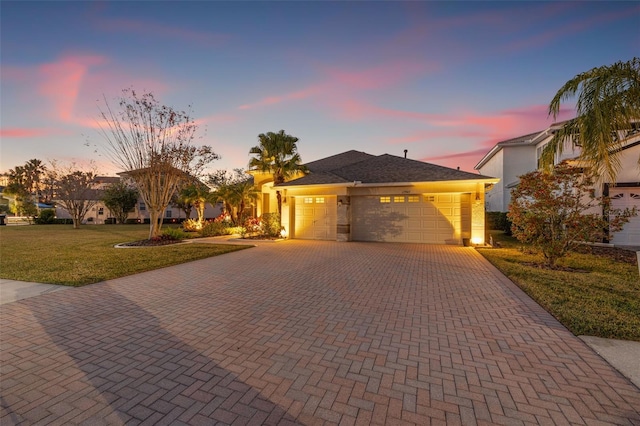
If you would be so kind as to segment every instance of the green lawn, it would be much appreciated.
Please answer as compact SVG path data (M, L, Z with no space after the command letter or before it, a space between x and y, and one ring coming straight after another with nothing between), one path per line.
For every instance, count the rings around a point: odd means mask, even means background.
M0 278L16 280L79 286L186 262L218 255L250 247L237 245L189 244L135 248L114 248L115 244L147 239L149 230L149 225L86 225L74 230L71 225L35 225L31 226L0 226Z
M535 265L542 263L542 255L531 254L522 249L523 245L513 238L504 236L501 232L492 233L495 239L501 243L501 248L480 248L479 252L576 335L584 335L640 341L640 279L637 266L607 258L586 254L573 253L558 262L562 266L576 271L571 272L541 268Z

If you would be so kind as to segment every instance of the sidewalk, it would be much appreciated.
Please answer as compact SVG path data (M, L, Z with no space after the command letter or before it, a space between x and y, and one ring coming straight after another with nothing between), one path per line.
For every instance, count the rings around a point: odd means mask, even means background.
M73 288L73 287L51 284L43 284L26 282L4 279L0 279L0 305L53 292L60 291Z

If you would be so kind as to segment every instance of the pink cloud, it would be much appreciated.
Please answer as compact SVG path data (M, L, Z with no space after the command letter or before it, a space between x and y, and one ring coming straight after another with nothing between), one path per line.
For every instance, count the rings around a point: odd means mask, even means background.
M445 139L443 138L458 139L462 138L469 139L477 139L486 136L484 132L478 131L472 131L455 128L457 129L433 130L427 130L412 132L407 135L398 137L394 137L387 139L387 143L394 144L409 144L426 142L432 139Z
M423 159L450 167L459 166L467 170L472 170L475 165L495 144L501 141L543 130L550 126L553 122L552 118L547 116L547 107L543 105L533 105L527 107L504 110L490 115L485 114L463 113L455 115L443 116L429 122L430 129L414 131L405 135L397 136L387 139L388 144L415 144L431 142L438 140L442 141L443 151ZM558 121L571 118L571 111L562 108ZM456 145L472 146L471 150L451 150Z
M255 102L241 105L237 109L246 110L266 106L278 104L287 101L304 99L321 93L323 86L319 84L317 85L313 85L303 89L285 94L283 95L267 97Z
M442 156L427 157L421 158L420 161L438 164L446 167L455 168L460 167L460 169L465 171L474 172L474 168L478 161L487 151L486 149L479 149L460 153L441 155Z
M319 96L323 98L325 103L338 104L339 108L345 111L347 117L360 117L359 111L364 105L357 105L358 102L350 99L359 91L367 91L375 89L382 89L402 84L410 80L439 69L436 64L413 61L391 61L390 63L370 68L350 70L335 67L329 68L320 66L320 71L325 74L325 78L318 82L302 89L282 95L269 96L257 101L240 105L238 109L245 110L274 105L285 102Z
M106 56L86 54L67 54L54 61L30 68L9 69L9 75L18 84L26 85L21 92L26 102L33 102L33 98L39 100L38 106L46 112L39 115L47 115L60 123L95 128L99 127L99 119L98 104L102 104L103 95L108 95L107 101L115 105L112 95L121 96L123 88L128 87L152 91L157 95L166 90L166 85L149 77L136 78L112 65ZM30 77L27 79L19 79L22 74Z
M165 24L149 21L126 19L114 19L96 18L94 26L106 31L120 33L124 32L141 34L148 37L153 38L157 37L179 39L189 42L193 42L206 45L219 45L226 41L231 37L227 34L219 34L169 26Z
M240 118L236 116L231 114L218 114L216 115L212 115L197 119L194 120L196 125L215 124L227 124L237 122Z
M2 128L0 131L0 137L5 138L31 138L53 136L53 135L70 134L69 132L63 131L58 129L38 128Z
M439 69L435 64L429 64L421 62L407 61L392 61L376 67L364 69L350 70L335 67L331 68L325 68L324 71L328 76L331 83L345 87L351 90L367 90L384 88L397 85L415 77L419 75L423 75L427 72Z
M57 62L45 64L39 67L39 73L43 78L39 85L39 93L52 101L55 113L61 121L68 122L73 121L73 112L78 95L83 81L91 66L100 65L106 62L106 58L99 56L66 56Z
M595 15L583 20L575 21L547 31L539 33L531 37L524 39L515 41L507 45L506 48L509 51L514 51L525 50L532 47L541 47L549 44L554 40L564 35L577 33L614 21L631 16L636 15L640 12L640 6L634 6L622 11L618 10L613 12Z

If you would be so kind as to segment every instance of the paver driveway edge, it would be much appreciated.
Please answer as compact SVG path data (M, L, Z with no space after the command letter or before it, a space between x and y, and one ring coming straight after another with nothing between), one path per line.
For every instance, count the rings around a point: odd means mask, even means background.
M0 306L2 424L313 424L640 424L640 392L636 388L471 248L399 244L310 242L293 240L228 254Z

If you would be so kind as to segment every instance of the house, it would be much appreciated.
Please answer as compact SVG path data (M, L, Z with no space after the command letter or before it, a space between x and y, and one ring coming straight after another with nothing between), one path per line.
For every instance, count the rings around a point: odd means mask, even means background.
M83 223L96 224L115 223L115 219L105 205L102 200L104 190L110 185L120 181L121 177L105 176L97 176L94 181L91 190L88 194L89 198L95 202L85 217ZM127 221L143 223L149 220L150 215L142 198L138 198L136 205L129 213ZM163 217L164 222L180 222L186 218L184 211L170 203L165 211ZM216 203L215 205L207 204L205 208L205 218L212 219L220 215L222 211L222 207L220 203ZM71 218L70 214L57 202L55 209L57 218ZM195 210L192 210L190 218L194 218L197 216Z
M257 213L276 212L278 192L282 201L282 224L289 237L300 239L351 241L372 241L450 244L460 245L469 241L475 244L483 244L485 240L484 200L486 188L497 183L498 179L387 154L377 156L352 150L305 164L310 173L274 186L271 175L254 170L249 171L261 193L257 206Z
M511 197L511 190L519 183L519 176L538 169L540 165L540 157L545 147L551 140L555 132L563 126L563 121L541 131L499 142L479 161L475 168L479 173L498 177L500 180L486 196L486 211L507 212ZM616 182L605 180L597 183L594 189L596 196L609 196L611 201L611 208L636 208L640 211L640 169L638 162L640 155L640 133L638 127L620 135L624 145L619 150L621 166ZM621 245L640 245L640 216L635 216L628 222L620 232L611 235L612 242ZM566 160L576 163L581 153L580 147L567 140L564 145L562 154L555 157L556 164Z

